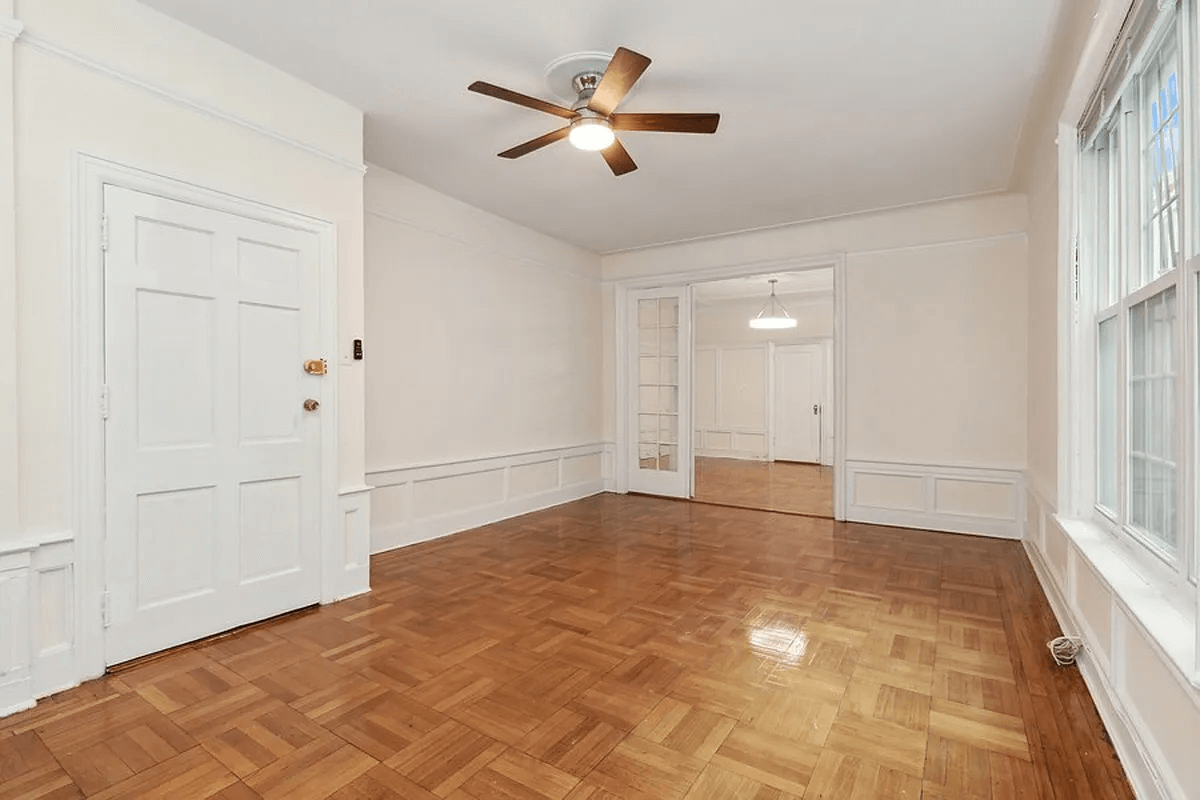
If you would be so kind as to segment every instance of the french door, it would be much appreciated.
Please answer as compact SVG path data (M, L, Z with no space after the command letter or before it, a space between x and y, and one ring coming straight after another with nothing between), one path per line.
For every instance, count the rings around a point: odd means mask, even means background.
M626 448L630 491L682 498L690 497L692 488L691 381L691 305L690 286L629 291L627 313L629 379L629 417L627 424L630 442Z

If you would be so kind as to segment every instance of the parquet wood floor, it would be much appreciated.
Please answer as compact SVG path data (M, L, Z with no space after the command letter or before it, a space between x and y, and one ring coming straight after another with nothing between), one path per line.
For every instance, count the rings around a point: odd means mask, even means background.
M34 709L0 721L0 799L79 798L422 800L798 800L1016 800L1127 800L1133 797L1077 670L1054 667L1043 643L1059 632L1019 543L881 528L652 498L603 495L374 558L371 594L185 648L48 699Z
M818 465L779 461L771 462L705 457L696 457L695 462L695 497L696 501L745 508L833 518L833 469Z

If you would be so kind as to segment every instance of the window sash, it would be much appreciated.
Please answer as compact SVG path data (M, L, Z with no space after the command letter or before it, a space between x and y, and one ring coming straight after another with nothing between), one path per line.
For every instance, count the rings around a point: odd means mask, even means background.
M1082 309L1096 309L1081 319L1090 321L1090 378L1093 415L1089 448L1093 460L1089 503L1101 524L1150 557L1171 583L1194 575L1196 522L1187 517L1197 490L1193 465L1200 443L1186 438L1199 411L1184 403L1200 384L1200 367L1186 343L1193 330L1200 353L1200 336L1195 317L1200 311L1186 285L1192 273L1181 268L1188 231L1182 229L1194 213L1184 189L1188 177L1190 122L1195 111L1186 93L1191 42L1182 37L1180 20L1191 15L1189 11L1156 21L1150 45L1127 61L1131 67L1108 112L1093 121L1090 143L1081 148L1079 223ZM1174 287L1173 329L1142 331L1140 344L1162 344L1172 363L1133 364L1133 310ZM1155 411L1135 407L1144 400L1154 403Z

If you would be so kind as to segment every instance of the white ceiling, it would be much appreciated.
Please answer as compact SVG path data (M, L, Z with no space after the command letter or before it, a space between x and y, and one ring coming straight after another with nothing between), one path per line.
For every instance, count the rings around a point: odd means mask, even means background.
M366 159L505 218L598 252L1007 188L1021 124L1046 52L1058 0L543 0L408 2L349 0L142 0L349 102L366 112ZM465 91L471 81L483 80L550 100L544 66L567 53L614 49L621 44L655 59L623 110L721 112L721 128L714 137L631 132L622 137L640 170L615 179L597 154L579 152L564 141L515 161L500 160L494 153L558 127L559 119Z
M765 302L770 292L769 279L778 280L775 288L778 295L831 295L834 288L834 274L832 269L823 268L794 272L777 273L766 275L710 281L695 284L693 288L694 295L699 302L745 298L757 298Z

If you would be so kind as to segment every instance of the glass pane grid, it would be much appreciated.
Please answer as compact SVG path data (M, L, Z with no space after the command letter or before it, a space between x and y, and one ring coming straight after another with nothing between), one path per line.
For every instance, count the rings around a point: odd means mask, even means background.
M639 299L638 306L639 362L638 367L638 456L640 469L673 472L678 470L679 412L679 361L678 357L679 311L677 298Z
M1175 286L1170 288L1132 307L1129 314L1130 337L1129 352L1129 522L1169 554L1175 554L1178 544L1176 517L1175 408L1176 364L1173 349L1175 330Z

